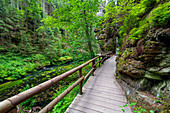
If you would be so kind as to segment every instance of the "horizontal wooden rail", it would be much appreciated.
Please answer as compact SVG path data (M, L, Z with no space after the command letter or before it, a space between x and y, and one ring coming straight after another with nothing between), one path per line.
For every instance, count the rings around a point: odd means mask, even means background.
M95 68L94 68L97 64L98 63L102 62L104 60L103 57L108 55L106 53L105 55L101 55L94 58L75 68L60 75L51 79L36 86L23 92L16 95L5 100L1 102L0 103L0 113L4 113L11 110L11 109L16 107L19 104L37 94L38 94L48 88L62 80L72 74L79 70L79 79L71 86L66 90L50 103L43 109L40 111L43 113L48 113L45 111L47 111L51 110L54 106L56 104L66 95L77 85L79 84L79 93L82 94L82 83L90 74L94 72ZM88 74L84 77L83 75L82 77L82 68L89 64L89 63L93 62L92 63L92 68ZM99 58L99 60L96 64L94 63L97 58ZM101 61L100 58L100 57L102 57Z
M48 113L59 101L63 98L75 87L83 80L84 80L84 76L83 76L80 78L68 88L56 98L52 101L40 111L38 112L41 113Z
M84 82L94 70L94 68L92 68L84 78Z
M95 66L102 61L100 61L100 60L93 65Z

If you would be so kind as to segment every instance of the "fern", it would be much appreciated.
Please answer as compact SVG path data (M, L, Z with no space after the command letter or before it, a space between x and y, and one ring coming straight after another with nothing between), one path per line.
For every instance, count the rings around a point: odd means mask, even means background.
M13 26L6 24L5 27L7 27L9 29L13 29ZM8 31L9 31L9 30L8 29Z
M0 20L1 25L2 24L5 24L3 20Z
M8 23L13 24L13 21L9 18L7 16L6 20Z
M3 30L3 32L9 32L9 30L3 27L0 27L1 30ZM2 32L1 35L3 34Z

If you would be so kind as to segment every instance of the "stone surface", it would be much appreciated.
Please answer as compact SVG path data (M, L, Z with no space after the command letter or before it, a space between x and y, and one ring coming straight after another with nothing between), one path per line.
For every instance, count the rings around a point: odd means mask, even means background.
M166 104L164 105L160 103L155 103L153 109L157 109L157 108L161 107L162 110L168 102L169 104L170 102L170 47L170 43L169 45L170 39L169 35L170 33L170 28L158 28L160 29L152 28L154 29L150 29L150 30L146 36L147 37L143 37L135 42L136 41L131 41L131 42L126 39L129 36L123 38L123 45L121 50L121 54L118 56L117 61L117 68L116 72L119 77L120 77L119 80L118 80L122 87L125 91L130 102L131 101L137 101L142 107L143 103L145 109L147 105L152 107L153 103L148 99L148 94L140 94L137 92L141 91L145 92L149 91L148 93L149 95L149 93L157 98L157 96L160 92L162 94L162 98L167 97L168 98L161 101L165 101Z
M170 75L170 67L166 67L168 68L163 68L163 69L158 72L162 74L160 75Z
M102 52L103 53L113 51L111 52L116 53L116 45L117 47L116 40L117 34L119 32L115 32L117 31L115 26L115 28L108 23L104 23L102 24L103 28L98 28L96 27L94 31L95 31L95 35L98 41L99 41L99 45Z
M162 80L160 76L158 75L147 71L144 76L146 78L154 80Z

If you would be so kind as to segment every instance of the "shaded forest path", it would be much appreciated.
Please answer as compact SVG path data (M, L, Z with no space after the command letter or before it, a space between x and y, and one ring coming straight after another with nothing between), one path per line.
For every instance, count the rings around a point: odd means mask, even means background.
M127 102L125 95L125 94L115 79L114 74L115 74L116 66L116 61L115 63L116 56L112 56L104 62L104 64L95 71L94 76L90 76L83 88L83 95L80 95L78 94L72 103L68 108L65 113L122 113L122 111L120 107L118 106L122 106L128 103ZM126 113L131 113L131 112L130 108L126 107L124 108Z

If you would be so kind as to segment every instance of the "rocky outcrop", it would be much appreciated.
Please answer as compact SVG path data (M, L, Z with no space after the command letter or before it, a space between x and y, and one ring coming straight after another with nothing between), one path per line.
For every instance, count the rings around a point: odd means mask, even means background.
M128 98L130 102L135 101L141 105L142 107L142 102L145 106L145 109L147 109L146 106L147 105L151 107L156 110L157 108L162 109L167 107L168 109L170 101L169 99L170 97L170 43L169 45L170 39L170 28L152 28L145 37L142 38L137 40L129 40L129 41L125 38L123 42L124 42L121 52L117 59L117 74L120 78L118 80L122 87L126 92ZM155 100L160 100L156 102ZM162 104L164 103L165 105Z
M101 24L103 25L103 29L101 29L98 27L95 28L95 33L96 33L95 35L98 41L99 41L99 45L102 53L108 52L112 51L114 54L116 51L115 52L116 48L116 32L113 32L117 30L115 29L111 29L114 28L109 25L111 24L107 24L106 26L106 22L105 24Z

